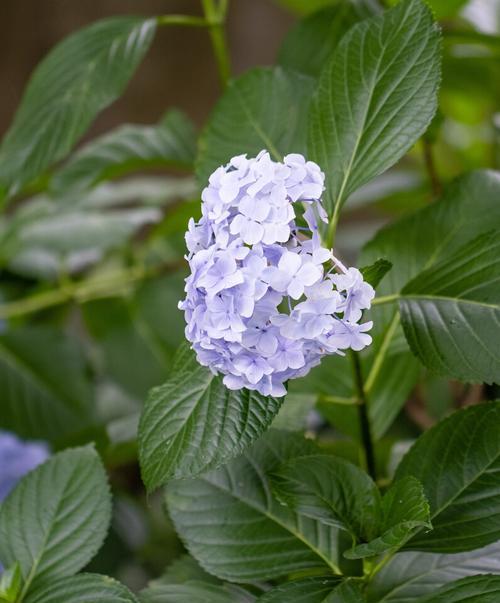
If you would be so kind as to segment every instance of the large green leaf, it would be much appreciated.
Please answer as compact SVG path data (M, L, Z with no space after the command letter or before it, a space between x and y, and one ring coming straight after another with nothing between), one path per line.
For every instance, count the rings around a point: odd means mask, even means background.
M330 211L338 210L350 193L394 164L422 135L434 115L437 105L437 92L440 76L439 34L433 22L431 12L422 0L403 0L396 7L383 14L355 25L344 37L323 71L311 106L308 141L309 157L319 163L327 175L326 205Z
M325 62L333 52L343 36L350 27L362 19L373 15L375 11L373 6L368 2L353 2L349 0L339 0L333 5L308 16L297 24L287 35L279 52L278 61L282 66L314 77L318 76Z
M45 439L55 441L88 426L93 421L93 409L91 388L85 374L86 368L82 351L75 341L66 336L63 332L46 327L32 327L28 328L16 329L7 332L0 336L0 381L2 385L2 396L0 418L0 428L14 431L22 437Z
M141 603L253 603L257 597L244 588L223 582L203 571L192 557L185 556L175 560L167 569L161 577L151 582L146 589L142 590L139 596Z
M51 581L38 588L25 599L25 603L138 603L138 601L128 588L111 578L103 575L83 573L76 576L63 578Z
M500 597L500 576L482 575L476 575L445 585L429 596L420 599L415 603L496 603Z
M363 264L369 264L381 257L387 258L394 265L377 289L377 293L383 295L398 293L409 281L423 270L432 267L435 263L447 259L462 246L479 235L491 230L500 228L500 172L486 170L478 170L459 177L446 188L442 198L430 205L381 229L374 238L364 247L361 260Z
M22 479L0 507L0 561L7 566L18 560L24 579L24 594L42 584L51 583L57 578L74 574L88 563L99 549L106 535L111 515L111 499L104 469L97 453L92 447L67 449L56 455Z
M458 178L448 187L440 200L382 229L363 250L361 262L368 264L383 256L393 263L393 267L377 288L377 295L392 295L398 293L409 281L423 270L429 268L453 255L459 248L479 235L494 228L500 228L500 173L485 170L470 173ZM365 377L380 394L380 402L377 406L380 419L394 417L393 411L399 408L390 394L395 386L398 390L406 380L411 387L410 373L414 374L413 383L418 375L418 364L405 343L397 309L386 306L377 306L370 311L374 324L373 334L375 341L369 352L369 357L363 366L380 365L381 369L377 374L376 387L366 371ZM407 358L409 371L391 372L391 359L403 365L402 356ZM391 378L391 387L387 387L386 378ZM372 391L369 399L378 399Z
M437 373L468 381L500 382L500 348L498 344L500 337L500 240L497 230L478 237L466 245L449 258L424 271L403 288L399 301L402 324L411 348L423 364Z
M33 203L27 212L23 216L13 220L3 239L0 258L2 262L16 264L19 255L29 253L51 253L61 262L73 253L84 252L93 253L98 255L124 244L137 230L146 225L157 222L161 219L161 212L156 208L126 208L105 212L101 209L82 206L65 207L42 197Z
M367 474L352 464L341 459L327 455L310 455L291 459L272 475L273 487L278 497L297 513L346 530L351 536L354 547L344 553L345 558L354 559L373 556L400 548L415 532L416 528L429 527L429 508L420 483L415 478L409 477L394 484L381 500L377 487Z
M315 577L298 580L285 583L271 590L259 599L259 603L289 603L292 601L295 603L328 603L331 599L332 591L338 587L341 582L341 578L334 576L325 576L323 577Z
M143 480L149 490L156 488L170 479L196 475L221 464L240 453L264 432L278 412L283 398L264 397L256 392L248 390L229 391L223 384L221 376L215 376L209 369L198 364L194 354L185 343L180 349L175 359L171 377L165 384L152 390L144 408L139 425L139 457Z
M353 578L345 580L342 584L333 591L326 603L365 603L365 598L363 592L363 585L360 581Z
M58 195L72 193L90 188L100 181L149 167L158 167L169 166L190 168L193 164L195 155L195 133L194 126L186 116L179 111L173 110L168 112L158 124L153 126L139 125L126 125L90 142L77 152L60 171L55 174L51 182L51 188Z
M440 423L421 436L403 459L396 473L397 481L409 475L417 478L422 484L430 506L433 530L429 532L419 532L405 547L409 549L445 553L453 553L476 549L500 539L500 441L498 427L500 423L500 402L494 402L471 407L456 413Z
M124 16L99 21L71 35L52 50L33 73L13 122L0 147L0 183L11 195L43 172L53 163L66 155L92 122L97 113L113 102L123 91L151 44L156 27L156 20Z
M436 589L446 583L451 582L460 578L481 573L500 574L500 543L497 542L487 547L460 554L440 554L409 552L397 553L370 582L367 589L367 598L370 603L412 603L420 597L434 593Z
M431 528L429 517L429 506L425 497L422 486L415 478L409 476L393 484L383 497L380 508L380 523L377 530L379 535L370 542L359 544L344 554L346 558L355 559L378 555L388 551L395 551L411 538L416 529Z
M234 156L246 153L250 156L256 155L263 149L268 150L273 158L279 160L284 154L294 152L304 152L306 144L306 115L313 84L313 79L278 67L273 68L255 68L232 81L216 106L200 139L200 147L197 163L197 175L200 186L204 186L211 172L221 165L225 164Z
M188 580L182 583L172 584L159 584L144 590L140 595L140 599L141 603L252 603L257 599L252 594L242 588L226 584L216 584L204 581L194 580Z
M0 224L0 264L7 266L10 271L30 278L52 280L81 271L98 262L107 253L130 244L130 239L144 228L162 219L162 209L172 202L191 197L195 193L194 178L167 178L155 176L129 179L112 183L104 183L89 191L70 192L56 200L46 195L38 195L25 203ZM181 248L172 236L163 245L180 250L163 259L168 262L180 258L185 247L184 240ZM182 232L187 221L186 217L182 225ZM182 235L178 226L178 239ZM174 217L169 214L169 222Z
M313 445L302 438L293 434L271 430L248 451L225 466L193 480L180 480L167 485L167 504L176 529L192 554L206 570L220 577L231 581L250 582L278 577L306 568L334 569L337 556L337 529L297 514L279 502L272 494L268 474L277 470L286 460L311 452Z
M279 498L297 513L346 530L351 534L354 540L372 538L379 520L379 509L380 499L377 487L366 473L351 463L329 455L311 455L291 459L281 467L272 477L273 486Z

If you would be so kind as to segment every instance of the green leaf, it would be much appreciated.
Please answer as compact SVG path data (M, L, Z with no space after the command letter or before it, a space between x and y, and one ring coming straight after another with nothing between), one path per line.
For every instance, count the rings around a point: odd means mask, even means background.
M200 186L204 186L210 174L219 166L225 164L234 156L246 153L250 156L256 155L263 149L268 150L273 158L279 160L287 153L305 151L306 141L306 127L305 118L314 80L305 76L276 67L274 68L255 68L229 83L227 90L218 102L201 136L196 167L197 176Z
M366 264L373 263L380 257L386 258L393 263L393 267L381 283L376 293L383 295L398 293L409 281L423 270L431 267L435 264L448 258L465 244L483 233L500 228L500 172L486 170L479 170L464 175L453 181L446 189L443 197L434 203L381 229L374 238L365 247L362 254L362 262Z
M257 599L252 594L242 588L226 584L215 584L208 582L193 580L189 580L182 583L176 584L162 584L141 591L140 598L141 603L252 603Z
M399 293L409 280L422 271L450 257L462 246L484 232L500 227L500 173L484 170L470 173L458 178L448 187L440 200L382 229L363 250L361 262L367 264L375 262L380 257L388 258L394 266L377 288L377 296L392 295ZM417 379L419 373L418 362L410 352L399 323L399 311L388 306L375 306L370 311L370 316L374 323L374 343L368 351L369 357L363 363L364 368L380 365L376 380L372 380L367 370L364 377L370 386L369 400L376 400L378 420L387 426L394 418ZM392 395L393 391L401 391L401 396L395 400ZM393 371L393 363L402 369ZM374 413L375 402L369 411Z
M198 364L193 353L185 343L180 349L175 359L171 377L165 384L152 390L144 408L139 425L139 458L143 480L150 491L173 478L192 476L219 465L240 453L264 432L278 412L283 399L262 396L256 392L248 390L229 391L223 384L221 376L215 376L209 369Z
M278 497L297 513L336 527L346 530L356 539L369 539L379 521L379 494L375 484L366 473L351 463L329 455L311 455L291 459L272 475L272 484Z
M439 589L434 593L417 601L416 603L495 603L499 600L500 594L500 576L484 575L478 575L462 579L444 586Z
M341 578L337 576L326 576L322 577L312 577L285 583L271 590L258 600L261 603L299 603L327 603L331 601L331 597L332 591L341 583Z
M423 364L435 372L466 381L500 382L500 350L498 344L500 336L500 288L498 284L500 277L500 242L498 232L494 231L478 237L460 249L451 257L422 272L403 289L399 301L402 324L411 349Z
M363 276L364 280L373 286L374 288L377 287L387 273L392 267L392 263L385 259L379 258L372 264L368 266L360 268L360 270Z
M25 438L37 438L56 441L89 425L93 420L93 403L90 385L85 375L86 369L83 353L76 341L58 330L47 327L30 326L29 328L13 329L0 336L0 381L2 385L2 411L0 415L0 427L12 431Z
M367 596L369 603L412 603L420 597L434 593L443 584L468 576L480 573L491 573L500 574L500 543L495 543L486 547L465 553L448 555L442 554L408 552L398 553L380 570L370 582L367 588Z
M149 167L160 167L169 166L190 168L194 162L196 137L194 127L190 120L180 111L174 110L168 112L158 124L153 126L139 125L125 125L92 141L80 149L53 178L51 182L51 189L58 195L83 191L104 180Z
M381 505L381 519L377 532L381 535L367 543L360 544L343 554L347 559L356 559L378 555L388 551L393 552L401 547L415 532L415 528L431 528L429 513L429 506L424 494L422 485L414 478L409 476L393 484L384 496Z
M470 0L427 0L428 4L432 9L435 15L438 19L455 16L461 9Z
M330 6L308 16L301 21L288 33L278 54L278 62L284 67L310 76L317 77L326 61L336 48L345 32L357 22L374 14L374 5L368 2L353 2L349 0L340 0Z
M81 271L98 262L107 252L119 250L130 244L130 239L145 227L162 219L163 211L170 203L191 197L195 194L194 178L167 178L158 176L128 179L124 181L103 184L89 191L70 193L56 200L45 195L36 196L25 203L3 223L0 235L0 263L7 266L9 271L36 279L54 280ZM182 256L186 244L182 241L182 248L171 235L163 244L172 250L165 261L174 261ZM181 239L187 217L182 223L182 228L177 227L177 239ZM169 211L169 224L173 217ZM190 210L187 203L184 212Z
M291 431L302 431L307 429L309 423L308 419L316 404L316 395L312 394L288 393L283 404L280 409L272 424L273 428Z
M330 598L326 603L365 603L366 600L364 596L362 583L353 578L344 581L338 588L334 590Z
M408 476L416 477L422 484L430 506L433 529L430 533L420 532L406 545L406 549L446 553L456 553L481 547L500 539L500 439L497 434L500 417L500 401L476 406L457 412L431 429L420 437L404 458L396 472L396 481Z
M243 587L224 583L202 570L192 557L185 556L175 560L160 578L152 581L146 589L142 590L139 596L141 603L253 603L256 597Z
M337 538L335 529L295 513L278 501L272 494L268 474L275 471L288 459L309 453L314 447L311 443L293 434L271 430L257 442L251 449L222 468L205 474L198 479L173 482L167 486L167 502L169 511L177 531L191 553L207 571L227 580L245 583L279 577L306 568L335 569Z
M146 225L158 222L161 218L161 212L156 208L127 208L106 212L98 208L94 209L86 207L61 207L61 205L43 198L32 204L31 212L18 221L14 221L3 242L2 261L16 265L20 254L34 253L51 254L62 263L73 254L85 252L98 255L123 245L137 231Z
M273 589L259 599L259 603L363 603L365 600L363 596L360 584L353 579L349 579L342 581L341 577L331 576L323 577L312 577L285 583Z
M87 564L99 549L106 535L111 515L111 499L104 469L97 452L91 447L69 449L54 456L23 478L0 507L0 561L7 566L18 560L24 580L23 595L48 581L52 588L54 579L74 574Z
M65 156L87 129L98 113L120 96L151 44L156 27L156 20L124 16L99 21L71 35L55 47L40 64L31 77L13 122L0 147L0 182L12 195L47 169L51 164Z
M136 597L123 585L112 578L101 575L84 573L76 576L61 578L42 585L25 599L25 603L138 603Z
M402 157L424 132L436 111L440 69L439 34L433 22L431 12L421 0L403 0L393 9L381 15L357 24L346 34L323 71L311 105L308 142L309 158L317 162L328 176L325 203L329 211L338 210L352 192L391 166Z
M204 571L194 559L187 554L177 558L168 566L163 574L158 578L149 582L148 587L156 587L160 585L182 584L188 581L208 582L218 584L219 580L213 576Z
M18 562L15 562L13 566L2 571L0 575L0 601L10 603L15 603L21 590L22 582L22 577L20 567Z
M150 388L164 381L168 376L176 349L185 340L183 318L177 307L178 301L182 296L184 287L183 274L173 274L143 282L131 295L88 302L83 307L83 314L86 325L95 343L103 377L110 377L134 398L143 402Z

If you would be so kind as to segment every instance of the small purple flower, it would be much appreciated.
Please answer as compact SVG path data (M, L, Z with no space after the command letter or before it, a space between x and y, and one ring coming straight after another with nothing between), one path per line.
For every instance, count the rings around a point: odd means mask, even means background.
M264 375L268 375L272 373L272 368L266 360L258 355L243 353L234 358L234 366L236 370L245 375L249 382L254 385L260 381Z
M350 322L346 320L337 320L333 331L326 339L329 348L337 350L344 350L350 348L355 351L359 351L363 349L371 343L372 337L366 333L374 326L372 321L366 322L361 324Z
M322 270L311 261L304 260L301 255L287 251L281 256L277 267L270 267L266 273L270 286L278 292L285 292L291 297L296 300L303 295L305 287L310 286L317 282L322 277Z
M236 261L229 252L223 251L218 253L210 267L202 273L198 281L198 287L204 287L211 297L224 289L230 288L243 282L243 277L238 268Z
M372 300L375 296L375 292L372 286L364 281L361 272L355 268L350 267L345 274L338 274L331 276L331 279L339 291L345 291L346 295L343 310L345 319L354 322L358 321L361 318L362 310L369 308Z
M274 355L268 359L269 364L276 370L280 372L290 368L293 369L299 369L305 366L306 361L304 355L301 342L281 337L278 341L278 345Z
M265 231L263 223L268 215L270 210L269 206L266 206L263 201L258 201L251 197L247 196L241 201L239 209L240 213L233 218L230 228L231 235L240 235L244 243L251 245L258 243L262 240Z

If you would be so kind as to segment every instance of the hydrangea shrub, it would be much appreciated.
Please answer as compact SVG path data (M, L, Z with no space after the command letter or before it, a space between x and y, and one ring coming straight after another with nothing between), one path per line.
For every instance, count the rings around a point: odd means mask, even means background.
M498 34L493 7L485 20L475 0L278 0L299 18L284 40L274 65L253 68L233 78L225 30L228 12L240 4L226 0L200 0L200 15L116 16L89 25L60 42L35 69L0 149L0 362L0 603L492 603L500 601L500 186L498 143ZM184 113L171 108L154 124L126 124L74 149L96 116L123 93L154 40L174 26L204 28L212 41L222 94L200 132ZM147 167L168 173L145 174Z

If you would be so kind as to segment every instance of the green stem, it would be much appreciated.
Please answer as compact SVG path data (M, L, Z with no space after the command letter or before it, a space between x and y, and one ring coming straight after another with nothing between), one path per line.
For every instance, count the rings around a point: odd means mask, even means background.
M322 403L340 405L352 406L358 404L357 399L337 396L323 395L321 393L319 397L317 402Z
M396 312L388 328L385 333L382 343L379 349L365 383L365 391L368 395L373 388L379 374L393 338L400 321L400 316L398 312Z
M160 274L172 271L180 267L181 262L169 264L165 264L147 268L140 266L136 266L98 278L73 284L67 283L56 289L50 290L11 302L0 305L0 319L7 319L27 315L70 302L84 303L92 300L113 297L123 292L124 288L128 287L134 283L151 278Z
M368 472L374 481L376 481L376 468L374 448L371 432L371 428L368 413L368 401L366 393L359 354L351 350L350 355L352 361L354 377L355 387L358 399L358 410L360 426L361 438L364 451L366 466Z
M370 305L374 306L379 305L383 305L388 303L392 303L397 301L400 299L400 295L398 293L394 294L384 296L376 297L375 297Z
M224 24L228 7L228 0L219 0L219 3L214 0L202 0L203 8L206 20L210 23L210 35L218 68L220 80L223 87L226 88L230 75L230 63L225 34L224 29Z
M458 44L476 44L485 45L496 48L500 48L500 36L471 30L472 31L443 30L443 36L445 43Z
M442 185L440 180L436 169L432 147L432 145L429 140L425 137L423 137L422 141L425 166L427 171L432 190L434 197L439 197L442 193Z
M160 26L178 26L201 27L211 27L212 23L203 17L199 17L187 15L163 15L158 17L157 18L157 24Z
M333 215L328 227L328 231L327 235L326 244L327 249L333 249L335 239L335 235L339 219L340 213L340 202L336 202Z

